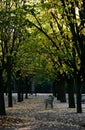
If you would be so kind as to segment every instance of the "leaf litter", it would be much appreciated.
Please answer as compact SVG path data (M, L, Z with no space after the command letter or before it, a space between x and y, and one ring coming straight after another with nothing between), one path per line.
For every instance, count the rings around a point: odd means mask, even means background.
M33 96L32 98L24 99L24 101L19 103L18 101L12 108L6 107L6 109L7 115L5 116L0 117L0 130L85 130L85 107L83 104L83 113L78 114L77 112L76 114L76 108L68 108L68 104L66 103L61 103L55 99L54 102L54 107L52 110L49 105L47 109L45 109L44 102L44 98L46 98L47 97L37 96Z

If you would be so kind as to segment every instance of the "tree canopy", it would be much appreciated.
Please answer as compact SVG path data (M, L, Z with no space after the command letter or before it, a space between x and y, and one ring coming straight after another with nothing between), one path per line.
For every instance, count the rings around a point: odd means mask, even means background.
M1 0L0 5L0 71L1 69L0 76L4 79L2 80L7 80L7 86L10 86L11 81L13 76L17 77L17 72L20 72L20 76L23 78L29 76L35 77L36 81L42 81L43 77L49 81L53 81L57 80L58 81L62 80L61 78L65 77L66 79L70 79L74 78L77 81L84 82L85 82L85 57L84 59L85 51L85 14L84 16L85 8L85 4L84 0L32 0L34 1L26 0L7 0L5 1ZM79 86L78 88L78 92L79 94L81 88ZM10 91L12 89L8 87ZM79 82L76 84L78 85L80 83ZM3 85L2 81L1 82Z

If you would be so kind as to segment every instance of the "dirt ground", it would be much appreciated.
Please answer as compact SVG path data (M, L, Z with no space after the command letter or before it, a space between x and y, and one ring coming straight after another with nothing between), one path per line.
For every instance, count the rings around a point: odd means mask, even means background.
M10 108L6 107L6 111L7 115L8 116L0 117L0 130L85 130L85 104L82 105L83 109L83 113L78 114L77 112L76 114L76 108L68 108L68 103L60 103L55 97L54 102L54 107L52 110L49 105L47 109L46 110L44 104L44 100L47 96L46 95L40 96L41 95L36 96L32 95L34 96L29 96L29 98L28 99L24 99L24 101L19 103L14 104L13 108Z

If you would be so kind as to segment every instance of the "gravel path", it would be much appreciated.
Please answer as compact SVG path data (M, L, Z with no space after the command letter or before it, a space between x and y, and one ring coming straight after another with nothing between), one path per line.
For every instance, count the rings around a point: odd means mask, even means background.
M50 105L45 111L44 100L46 97L46 95L40 96L42 95L37 95L39 96L32 96L28 98L30 99L25 99L23 102L14 104L13 108L6 108L7 114L6 120L9 119L8 122L4 122L3 125L0 126L0 130L85 130L85 106L84 104L82 105L83 109L83 113L80 114L76 113L76 109L74 108L68 108L68 104L66 103L61 103L55 99L54 102L54 108L52 109L51 110Z

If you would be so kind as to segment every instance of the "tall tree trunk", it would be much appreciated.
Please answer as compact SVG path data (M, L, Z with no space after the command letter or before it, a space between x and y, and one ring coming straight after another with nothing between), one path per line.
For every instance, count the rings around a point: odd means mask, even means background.
M9 87L8 85L8 107L13 107L12 96L12 87L10 83L8 83ZM10 80L7 82L12 82Z
M60 91L61 89L60 94L60 100L62 103L66 102L66 99L65 90L63 86L64 85L60 85Z
M17 83L18 87L18 102L19 102L23 101L23 90L22 79L20 77L17 82L18 84Z
M2 70L1 68L0 70L0 115L3 116L1 115L6 115L5 105L4 96L3 83Z
M60 91L60 86L58 82L57 83L57 100L60 100L60 93L61 89Z
M60 100L62 103L66 102L66 98L65 87L65 80L64 82L65 78L63 81L63 77L62 77L59 83L59 92Z
M29 78L25 77L25 99L28 99L28 79Z
M57 82L58 81L54 80L52 88L54 98L55 97L57 96Z
M77 74L76 83L76 93L77 97L76 95L77 105L77 113L82 113L82 109L81 100L81 91L80 82L80 78Z
M68 84L68 99L69 103L68 101L69 105L69 108L75 108L75 104L74 93L74 80L73 79L69 79L67 80Z
M7 81L8 95L8 107L13 107L12 98L12 83L11 85L12 81L12 64L11 59L12 61L11 56L7 56L7 65L6 63L7 67L6 65L7 73Z
M20 80L18 79L17 81L18 93L17 92L18 96L18 102L21 102L21 91Z

